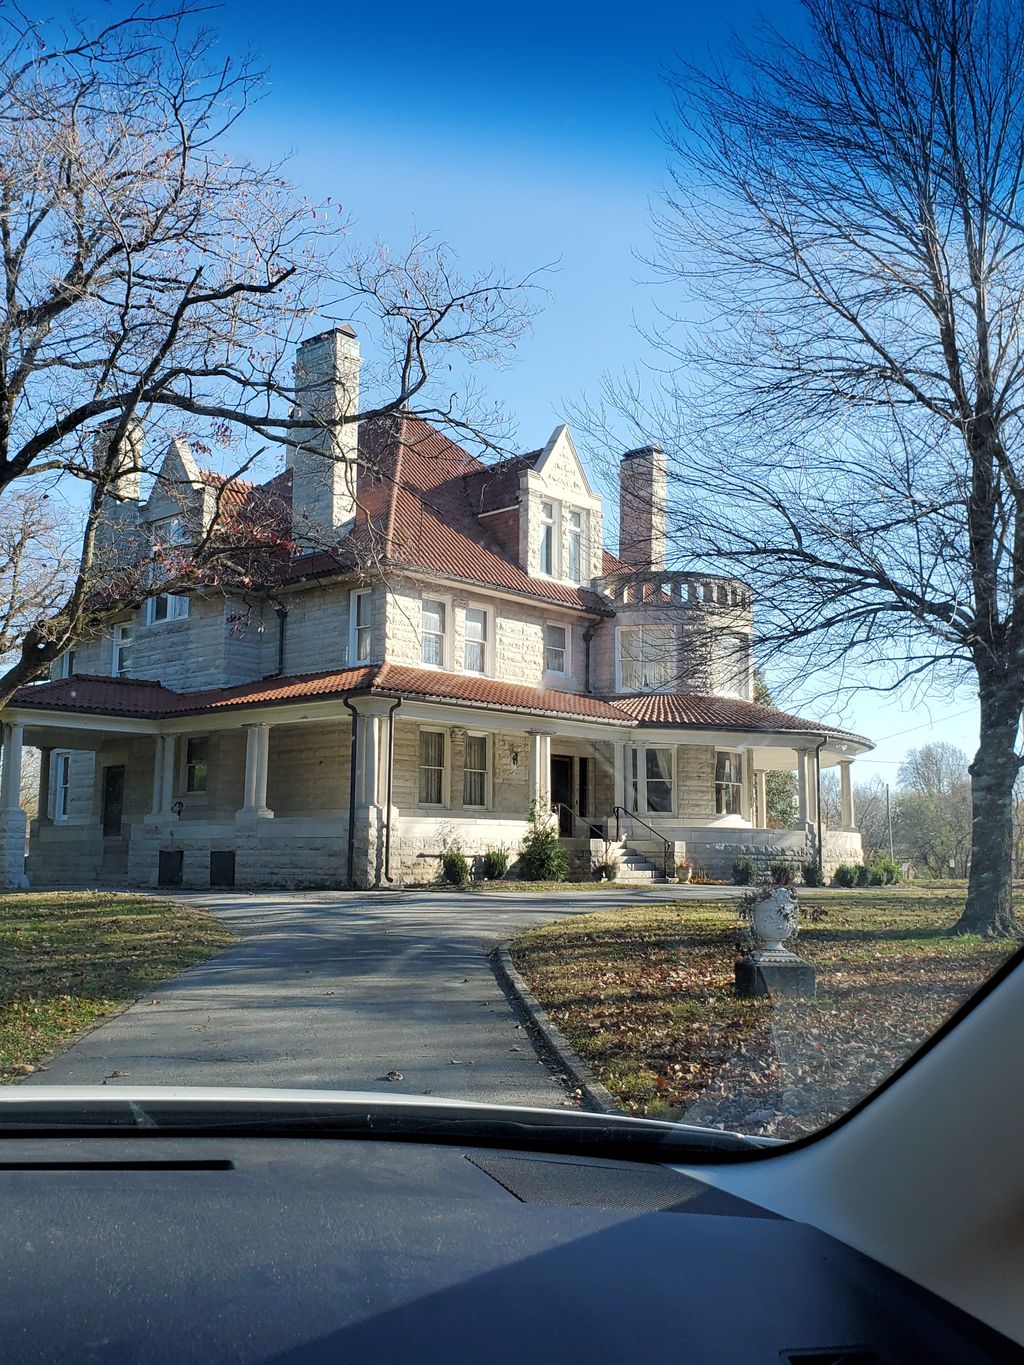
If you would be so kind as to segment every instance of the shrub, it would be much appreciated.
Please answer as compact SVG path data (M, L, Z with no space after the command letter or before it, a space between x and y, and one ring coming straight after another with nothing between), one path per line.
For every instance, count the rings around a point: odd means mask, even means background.
M805 886L814 888L824 886L826 880L819 860L812 860L801 863L801 879Z
M847 888L851 888L857 886L858 866L849 864L840 864L833 873L832 882L833 886Z
M507 874L510 859L509 850L503 847L487 848L482 859L482 866L483 876L489 880L500 880Z
M889 885L899 883L902 879L902 872L898 863L888 857L880 856L872 860L869 868L872 878L871 885Z
M780 860L772 862L769 866L769 879L773 885L789 887L793 885L796 879L797 868L794 862L790 860Z
M537 815L536 811L531 811L531 827L522 844L521 875L527 881L561 881L567 878L569 871L568 859L560 843L557 825Z
M470 884L470 869L469 864L461 849L454 847L446 850L442 856L442 869L445 880L449 883L461 889L465 889Z
M856 867L856 887L866 887L872 884L872 875L868 866L862 864Z
M744 856L734 861L732 865L732 880L735 885L750 885L754 880L757 874L757 866L753 858Z

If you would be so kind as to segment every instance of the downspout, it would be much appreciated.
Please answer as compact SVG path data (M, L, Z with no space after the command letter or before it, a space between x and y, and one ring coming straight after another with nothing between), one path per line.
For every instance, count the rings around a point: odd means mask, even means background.
M394 881L391 871L391 860L392 838L391 818L393 794L395 714L402 704L402 698L396 698L388 713L387 752L386 814L385 823L384 870L384 878L389 883Z
M348 697L343 697L343 704L352 714L350 748L350 782L347 845L347 881L349 888L352 888L354 868L354 851L356 792L357 745L359 713Z
M285 644L286 624L288 616L288 609L279 603L275 603L275 612L278 622L278 635L277 664L275 676L279 677L283 674L285 658Z
M593 692L592 679L592 663L591 646L596 634L598 622L591 622L585 629L583 633L583 639L585 650L585 692L589 694Z

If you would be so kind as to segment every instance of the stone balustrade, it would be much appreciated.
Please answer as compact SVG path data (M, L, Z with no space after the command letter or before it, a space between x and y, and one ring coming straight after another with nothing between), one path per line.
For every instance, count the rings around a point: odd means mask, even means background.
M747 611L752 608L752 594L748 585L735 578L684 571L654 570L639 570L605 576L595 582L595 589L616 606L644 605L738 608Z

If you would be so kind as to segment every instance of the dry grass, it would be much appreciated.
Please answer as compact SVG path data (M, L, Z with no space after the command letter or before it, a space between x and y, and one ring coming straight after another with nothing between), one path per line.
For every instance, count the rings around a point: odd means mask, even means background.
M0 1082L10 1082L34 1070L55 1051L188 966L208 958L231 941L231 935L207 912L141 896L83 892L20 893L0 895Z
M744 1000L733 994L733 966L743 936L734 903L708 898L658 906L603 911L530 930L511 945L518 968L559 1025L628 1112L679 1118L776 1136L794 1136L813 1130L842 1113L880 1082L1007 958L1019 944L948 936L963 900L948 889L882 888L847 892L801 892L804 923L797 951L817 968L818 997L812 1001Z

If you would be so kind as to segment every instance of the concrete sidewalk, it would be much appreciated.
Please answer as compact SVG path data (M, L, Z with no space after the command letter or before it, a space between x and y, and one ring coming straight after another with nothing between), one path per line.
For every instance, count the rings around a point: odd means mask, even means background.
M629 900L666 900L690 888L649 888L641 893L507 895L443 893L184 893L176 898L212 909L238 936L239 941L216 957L190 969L63 1052L26 1083L242 1085L358 1089L552 1106L564 1102L565 1090L541 1061L493 975L486 953L497 943L528 925ZM401 1072L402 1080L387 1081L388 1072Z

